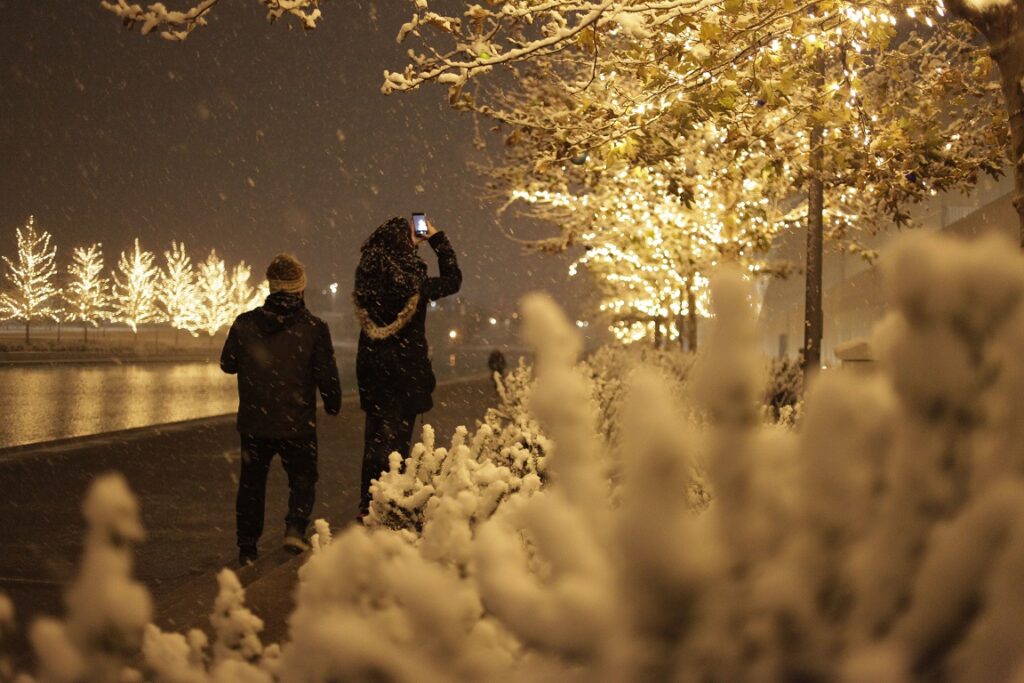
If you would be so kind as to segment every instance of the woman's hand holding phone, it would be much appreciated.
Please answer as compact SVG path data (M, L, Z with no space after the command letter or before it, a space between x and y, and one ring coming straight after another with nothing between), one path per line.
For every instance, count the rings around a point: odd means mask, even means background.
M438 232L431 222L422 214L414 213L411 228L412 233L411 237L414 244L418 245Z

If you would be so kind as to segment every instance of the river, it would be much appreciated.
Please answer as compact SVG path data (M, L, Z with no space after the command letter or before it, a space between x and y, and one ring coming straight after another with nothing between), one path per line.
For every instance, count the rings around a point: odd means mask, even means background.
M0 448L10 447L231 413L237 409L236 379L221 372L217 364L210 362L141 362L137 363L83 363L0 365ZM440 354L432 361L439 379L486 372L486 352L474 350ZM355 386L353 353L338 349L338 361L344 391L352 392Z

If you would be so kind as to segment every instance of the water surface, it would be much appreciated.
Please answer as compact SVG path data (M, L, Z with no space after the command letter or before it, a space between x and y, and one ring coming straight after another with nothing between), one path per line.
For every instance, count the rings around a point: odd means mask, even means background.
M236 378L223 373L216 362L143 362L139 363L76 363L30 364L0 366L0 448L43 442L232 413L237 410ZM487 352L482 349L437 352L432 362L439 380L485 372ZM337 358L344 393L355 391L354 352L337 348Z

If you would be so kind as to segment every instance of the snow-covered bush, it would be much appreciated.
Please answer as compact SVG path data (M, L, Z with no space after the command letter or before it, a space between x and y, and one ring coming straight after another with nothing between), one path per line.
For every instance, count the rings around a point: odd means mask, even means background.
M217 576L220 588L210 620L216 635L211 658L206 655L208 640L203 631L191 630L187 636L163 632L152 623L152 601L148 590L132 578L132 546L144 538L137 502L121 474L109 474L96 479L89 490L83 508L88 527L81 569L66 594L67 614L63 620L42 616L30 626L29 637L39 667L35 679L22 674L17 683L126 683L144 680L160 683L271 683L279 649L276 645L264 648L258 639L263 623L244 606L244 593L234 573L226 569ZM13 611L5 597L0 600L0 623L13 621Z
M825 371L809 389L803 421L796 432L763 423L764 365L753 351L753 328L741 280L728 278L715 284L712 336L688 381L684 407L662 371L633 377L620 407L622 472L614 498L603 480L606 444L596 438L599 412L582 400L587 382L568 365L540 361L529 404L551 444L545 455L548 486L529 496L512 496L459 542L470 546L460 570L492 618L515 639L514 659L499 679L618 681L634 680L1013 681L1024 671L1024 635L1013 616L1024 610L1024 592L1017 578L1024 565L1024 411L1018 398L1024 390L1024 267L1015 251L995 240L963 245L928 237L909 240L885 263L893 310L875 333L883 370L875 378ZM704 458L714 498L706 511L688 492L699 478ZM706 424L681 418L696 409L709 416ZM467 680L464 669L443 670L451 680Z
M824 371L809 388L803 420L795 431L762 421L765 365L756 353L746 285L737 275L721 274L713 284L710 340L692 368L682 395L662 371L631 373L619 409L619 442L613 454L602 434L590 376L577 364L573 329L548 299L524 301L524 328L538 356L524 404L546 439L534 470L518 472L490 460L492 454L459 431L450 451L423 444L404 472L395 466L381 481L375 527L352 527L326 543L302 569L287 643L260 649L258 620L243 608L237 584L223 580L216 615L236 615L208 660L205 636L164 634L143 625L146 612L124 563L111 563L89 604L75 602L67 623L51 622L47 633L34 632L44 681L147 680L175 682L492 681L833 681L875 683L926 681L1018 683L1024 678L1024 586L1024 355L1024 257L997 239L962 245L930 236L907 240L885 263L892 311L874 334L881 368L874 377ZM139 536L134 503L107 484L108 502L91 508L88 546L126 552L125 540ZM400 531L384 527L380 514L419 514L420 527L402 521ZM141 637L144 657L135 671L123 666ZM415 497L405 508L394 493L407 490ZM714 496L709 505L702 495L705 473Z
M768 419L775 422L785 424L790 426L794 425L802 409L803 387L803 371L800 358L787 356L780 358L772 359L769 364L769 378L764 393L764 401Z

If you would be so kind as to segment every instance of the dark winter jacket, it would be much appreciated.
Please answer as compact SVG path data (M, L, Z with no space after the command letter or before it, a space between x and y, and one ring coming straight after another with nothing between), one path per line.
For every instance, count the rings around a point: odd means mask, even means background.
M425 263L418 256L409 238L408 222L403 219L393 219L376 230L364 246L360 265L357 270L354 301L361 328L356 366L361 406L364 411L377 414L419 414L432 409L432 393L436 384L429 357L425 329L426 312L429 302L458 292L462 279L454 250L443 232L435 233L428 241L438 257L440 276L427 278Z
M316 434L316 390L320 392L326 412L332 415L339 413L341 402L341 388L329 330L326 324L307 310L301 297L283 292L275 292L268 296L263 306L239 315L230 329L219 363L224 372L238 375L239 407L237 425L240 432L260 437L300 437Z

